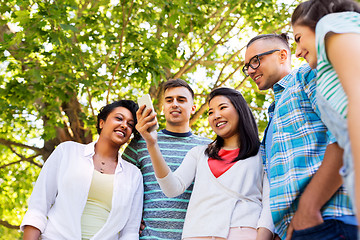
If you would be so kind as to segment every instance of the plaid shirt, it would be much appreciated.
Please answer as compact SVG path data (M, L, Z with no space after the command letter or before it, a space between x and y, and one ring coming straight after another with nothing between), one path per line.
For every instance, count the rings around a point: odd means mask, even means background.
M281 238L285 238L287 229L291 219L297 208L298 201L300 196L321 164L327 145L335 141L334 137L329 133L320 118L316 103L316 73L306 64L286 76L274 85L275 100L268 109L270 118L273 123L273 134L270 154L266 154L266 128L264 139L261 145L261 151L266 172L268 173L270 184L270 203L273 219L277 233ZM336 216L353 215L349 199L342 186L331 199L325 205L322 209L322 216ZM267 159L267 155L271 156L271 159Z

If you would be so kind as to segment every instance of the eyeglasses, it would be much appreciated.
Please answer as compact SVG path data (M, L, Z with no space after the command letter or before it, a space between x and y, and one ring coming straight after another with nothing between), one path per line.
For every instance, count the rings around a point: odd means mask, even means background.
M262 56L271 54L277 51L280 51L280 49L276 49L272 50L256 55L249 60L249 63L246 63L242 69L243 73L247 76L249 76L248 71L249 67L250 67L254 70L258 68L260 65L260 57Z

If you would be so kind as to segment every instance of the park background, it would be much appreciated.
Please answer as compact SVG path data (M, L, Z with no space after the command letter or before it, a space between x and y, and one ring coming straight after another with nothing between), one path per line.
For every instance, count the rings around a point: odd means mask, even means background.
M69 140L87 144L96 138L96 115L101 106L118 99L128 99L135 100L146 92L150 94L159 117L160 127L164 127L164 118L161 113L163 84L170 78L180 78L186 80L195 90L197 110L191 119L192 132L213 138L207 119L207 98L212 89L223 86L236 88L243 94L256 117L261 138L267 123L267 108L273 100L273 91L259 91L256 85L241 72L247 42L258 34L287 32L292 37L289 21L293 8L302 0L113 0L0 0L0 239L22 239L18 229L27 206L27 201L43 164L56 146L60 143ZM296 68L302 63L293 56L293 64ZM292 40L292 53L295 48Z

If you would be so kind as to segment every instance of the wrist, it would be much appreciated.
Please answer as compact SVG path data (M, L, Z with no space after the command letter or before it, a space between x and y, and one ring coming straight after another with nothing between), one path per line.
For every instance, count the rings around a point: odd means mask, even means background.
M320 206L317 202L315 198L310 198L312 197L307 198L306 195L302 195L304 196L301 196L300 201L299 199L298 210L299 210L310 213L319 212L321 211L322 206Z

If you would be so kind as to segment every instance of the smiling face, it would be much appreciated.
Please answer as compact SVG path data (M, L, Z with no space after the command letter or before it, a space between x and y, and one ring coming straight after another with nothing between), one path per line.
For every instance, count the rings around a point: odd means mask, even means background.
M208 121L211 127L216 134L224 139L225 143L231 139L236 142L239 142L238 131L239 116L237 111L229 99L224 96L221 95L213 97L209 103Z
M263 39L265 40L260 39L252 43L247 49L245 55L245 63L249 63L250 59L255 56L274 49L282 49L279 51L277 51L270 54L259 57L260 65L257 69L253 69L249 66L248 72L249 76L254 80L260 90L266 90L270 88L278 81L282 78L283 69L281 69L284 62L285 61L281 58L281 54L287 54L286 50L277 44L270 40Z
M302 57L303 58L307 61L312 69L315 69L317 65L317 55L315 41L315 33L310 27L296 24L293 27L294 38L297 45L296 51L295 53L298 58Z
M117 146L121 146L128 141L134 129L135 123L132 113L128 109L124 107L116 107L110 112L105 121L102 118L99 123L101 130L100 137L108 140Z
M168 88L164 93L165 100L163 109L166 121L166 129L170 131L177 132L182 129L187 129L183 131L189 131L189 121L190 117L195 111L195 105L193 104L193 100L192 96L190 92L187 88L183 87L176 87L172 88Z

